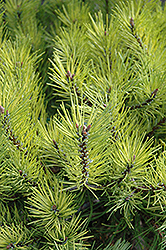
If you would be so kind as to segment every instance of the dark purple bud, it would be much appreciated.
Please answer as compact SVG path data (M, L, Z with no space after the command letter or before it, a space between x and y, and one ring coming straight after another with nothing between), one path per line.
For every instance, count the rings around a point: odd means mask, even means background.
M53 138L53 142L56 147L57 144Z
M62 245L66 243L68 239L68 237L65 237L65 241L62 240L64 239L59 239L63 242L58 242L58 244Z
M151 93L151 97L153 97L153 99L156 95L158 91L158 89L156 89Z
M77 131L79 127L79 126L77 123L76 125Z
M86 131L87 132L90 130L91 126L91 124L87 126Z
M0 114L3 114L4 113L4 109L0 104Z
M22 175L23 171L22 173L22 170L19 170L20 175Z
M86 130L86 126L84 124L83 126L83 131L85 131Z
M132 27L133 29L134 27L134 21L132 17L131 16L130 23Z
M68 239L68 237L65 237L65 243Z
M134 154L133 159L134 162L136 156Z
M14 246L11 242L6 248L8 249L12 248L12 250Z
M85 131L83 131L83 135L86 136L87 134L87 132Z
M58 206L54 205L52 206L52 210L56 211L57 207Z

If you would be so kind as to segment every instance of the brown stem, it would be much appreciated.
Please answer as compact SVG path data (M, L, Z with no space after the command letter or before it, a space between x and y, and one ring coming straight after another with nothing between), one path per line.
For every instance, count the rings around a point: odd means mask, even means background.
M162 124L166 122L166 117L165 117L159 121L152 129L153 130L149 132L146 136L147 137L151 137L158 128L159 130L159 128Z
M106 13L109 14L109 0L106 0Z
M130 25L131 31L133 35L136 39L142 49L143 49L143 45L140 38L137 34L135 30L134 18L133 20L132 16L130 20Z
M79 150L81 153L80 158L82 159L81 163L82 167L83 180L86 180L86 182L88 181L89 173L88 168L89 170L89 164L88 166L89 160L88 154L89 154L87 147L88 133L91 127L91 125L88 125L87 128L84 124L81 132L81 136L79 133L79 126L77 123L76 126L78 133L79 137L79 141L82 143L79 144L80 150ZM81 125L80 128L82 127Z
M127 107L124 107L129 109L130 107L130 110L134 110L139 108L143 108L142 107L147 105L147 104L152 102L156 96L156 95L158 91L158 89L155 89L151 94L150 98L146 100L144 100L146 101L142 103L134 106L129 107L125 106Z

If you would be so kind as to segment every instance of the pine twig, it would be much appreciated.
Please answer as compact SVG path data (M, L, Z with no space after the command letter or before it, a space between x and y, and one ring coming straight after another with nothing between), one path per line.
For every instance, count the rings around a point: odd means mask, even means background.
M134 20L131 16L130 23L130 28L133 35L136 39L142 49L143 49L143 45L140 38L137 34L135 30L135 27Z
M133 163L135 159L135 154L133 157L132 163L130 166L128 162L126 168L124 172L122 172L123 176L117 180L117 183L120 184L124 178L125 178L127 174L129 174L131 170L134 166Z
M152 129L153 130L149 132L146 136L146 137L150 137L153 136L154 132L158 129L159 129L159 128L162 124L166 122L166 117L165 117L159 121Z
M151 94L150 98L144 101L143 103L131 106L132 107L126 106L125 105L124 110L129 109L127 110L131 109L129 110L134 110L142 108L142 107L147 105L153 101L156 96L156 95L158 91L158 89L155 89ZM122 108L122 106L119 111L121 114Z
M80 144L79 143L80 150L79 150L81 153L80 158L82 159L81 164L83 167L82 171L83 177L83 181L86 180L84 181L88 182L89 173L88 168L89 170L89 164L88 166L89 160L88 154L89 154L87 147L88 135L88 133L91 127L91 125L88 125L87 128L84 124L81 132L81 134L80 136L79 130L79 126L77 123L76 126L78 132ZM80 127L81 129L81 126Z
M68 70L66 75L68 83L69 81L69 80L73 82L74 80L74 78L75 74L71 74L70 70L69 72ZM81 95L78 87L76 83L74 85L72 82L72 89L75 90L76 93L79 98ZM90 106L91 108L92 104L84 94L83 96L83 103L85 103L89 106Z

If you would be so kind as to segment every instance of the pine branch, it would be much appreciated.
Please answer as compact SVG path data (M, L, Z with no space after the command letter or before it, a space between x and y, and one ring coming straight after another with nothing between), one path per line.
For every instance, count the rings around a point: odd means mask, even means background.
M152 129L147 135L147 137L152 137L154 135L155 131L159 129L161 125L165 123L166 121L166 117L163 117L155 126L154 125Z
M73 93L75 91L78 97L82 96L81 95L81 94L78 87L77 87L76 83L74 84L72 83L72 89L74 90ZM74 80L74 78L75 74L71 74L71 73L69 70L66 75L68 81L69 83L69 78L72 82ZM85 103L89 106L90 106L91 108L92 104L84 94L83 96L83 103ZM80 101L79 103L81 104Z
M23 148L23 145L22 147L20 141L18 141L16 136L13 134L13 130L11 128L10 123L9 125L10 119L10 115L8 111L7 109L6 114L3 118L2 123L4 129L5 127L5 134L10 137L7 138L13 143L13 145L22 152L26 151L25 150L25 148ZM25 157L28 152L27 150L25 153ZM4 110L4 108L2 109ZM4 113L4 111L2 112Z
M131 16L130 23L131 27L130 25L131 31L133 35L136 39L141 48L143 49L143 45L139 36L137 35L135 26L134 21L134 20Z
M135 166L134 165L133 163L130 164L128 163L126 168L124 172L122 172L122 176L123 175L121 178L120 177L118 181L117 179L117 183L120 184L123 180L123 178L124 180L127 174L130 174L131 169ZM132 162L134 162L135 158L135 156L134 154Z
M151 94L150 98L145 100L143 103L136 105L130 106L132 107L126 106L125 105L124 109L133 110L139 109L143 107L143 106L147 106L149 104L153 101L154 101L154 97L155 98L158 91L158 89L155 89ZM118 111L121 113L123 107Z
M7 249L17 248L52 249L64 250L68 249L85 250L100 249L109 250L145 247L158 250L166 245L163 231L166 227L164 223L165 217L166 181L165 126L166 121L165 112L166 96L165 73L166 49L165 35L166 11L155 1L121 1L105 2L98 0L85 4L81 0L64 1L64 6L58 1L25 0L17 4L15 0L10 0L1 5L0 24L5 21L10 32L10 42L3 31L4 25L0 28L1 47L0 75L0 221L2 225L0 229L0 248ZM50 94L49 106L53 105L57 108L51 112L51 117L46 118L45 105L42 93L42 84L47 77L47 68L48 54L52 59L49 89ZM41 57L32 52L38 50L46 52L42 63L38 64ZM94 235L91 241L88 236L89 232ZM97 14L93 13L98 9L102 10ZM51 97L53 91L57 98ZM162 144L158 138L161 134ZM126 241L119 240L122 236ZM52 57L52 47L55 51ZM88 17L90 7L92 11Z
M83 167L82 172L83 178L83 182L88 183L89 171L88 173L89 166L88 164L90 160L89 159L88 155L89 153L87 149L88 135L90 134L88 133L91 127L91 125L88 125L87 127L84 125L79 127L79 126L77 123L76 125L79 137L78 140L80 143L79 148L80 146L80 150L79 150L81 153L80 158L82 159L81 164ZM79 131L82 127L81 135L80 136Z

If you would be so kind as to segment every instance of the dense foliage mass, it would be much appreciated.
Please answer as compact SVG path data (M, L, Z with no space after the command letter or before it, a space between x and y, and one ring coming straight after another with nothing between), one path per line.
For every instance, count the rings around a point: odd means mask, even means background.
M163 1L151 0L98 1L58 0L7 0L0 3L0 108L0 249L89 250L120 250L135 249L165 250L166 240L166 118L166 8Z

